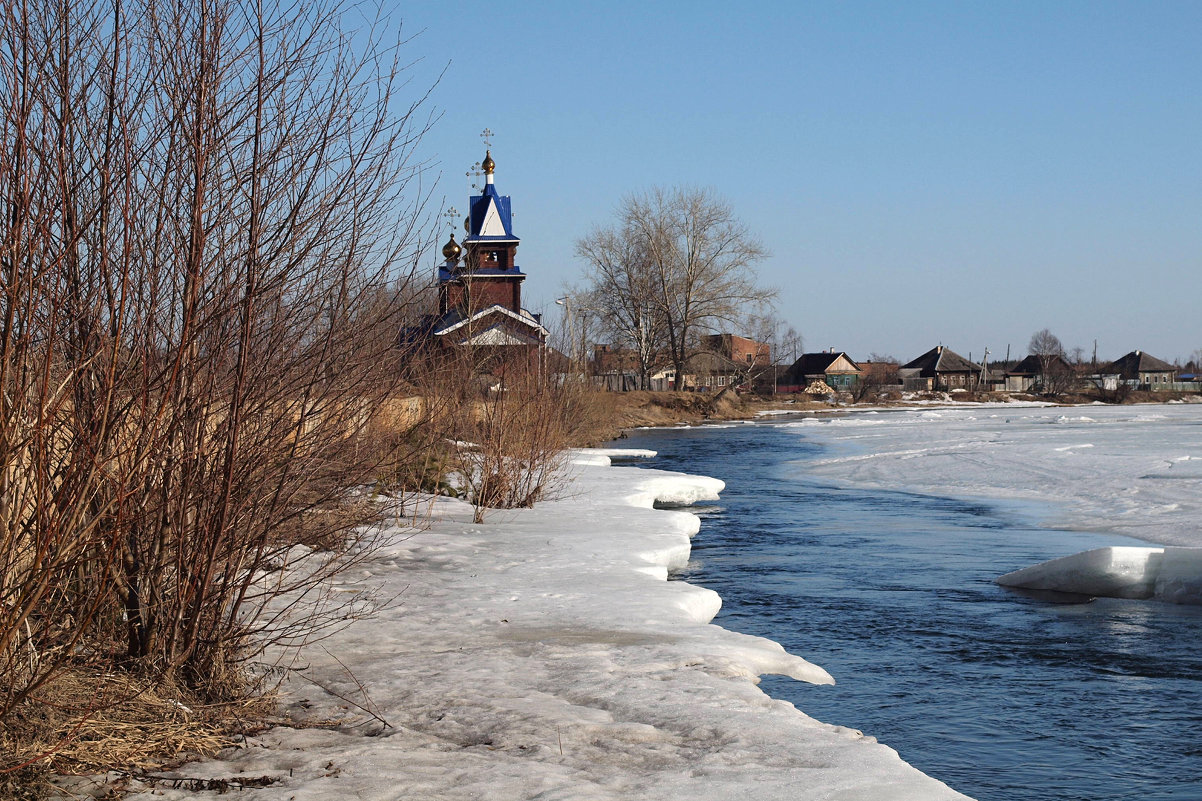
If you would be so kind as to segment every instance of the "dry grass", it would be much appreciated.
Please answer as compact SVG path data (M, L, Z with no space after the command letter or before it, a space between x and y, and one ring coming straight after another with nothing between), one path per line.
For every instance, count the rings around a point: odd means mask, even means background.
M211 756L232 743L234 735L247 731L254 721L265 720L274 705L274 697L260 696L235 704L200 706L180 690L160 684L154 687L129 674L103 674L82 670L67 670L40 690L36 697L18 709L0 729L0 800L45 798L53 774L87 775L115 770L137 773L156 770L195 758Z
M799 411L810 408L826 408L828 404L808 400L803 397L764 400L749 396L738 396L728 392L720 395L690 392L661 392L637 391L623 393L597 392L596 434L588 441L578 444L593 444L620 436L620 430L640 426L653 426L700 422L705 420L740 419L754 417L757 410L787 408Z

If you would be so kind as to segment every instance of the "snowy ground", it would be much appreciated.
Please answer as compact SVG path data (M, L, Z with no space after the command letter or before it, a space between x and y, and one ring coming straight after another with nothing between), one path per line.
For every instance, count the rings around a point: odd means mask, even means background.
M766 640L733 633L709 623L721 603L712 591L665 579L670 569L685 564L699 520L687 511L651 509L654 501L682 504L716 497L721 481L608 464L605 455L578 453L574 481L561 499L528 510L493 513L485 526L472 525L468 506L440 499L434 527L417 533L396 528L390 543L340 588L350 593L372 588L399 601L372 620L355 624L302 655L306 670L286 686L285 709L303 719L337 721L336 728L272 729L220 760L188 764L170 775L188 778L272 781L267 787L242 791L245 799L530 799L600 801L607 799L839 799L936 801L964 797L903 763L892 750L857 732L816 722L785 702L770 699L756 687L757 676L774 672L812 683L816 694L831 680L826 672ZM144 786L134 799L191 799L210 796L163 782Z

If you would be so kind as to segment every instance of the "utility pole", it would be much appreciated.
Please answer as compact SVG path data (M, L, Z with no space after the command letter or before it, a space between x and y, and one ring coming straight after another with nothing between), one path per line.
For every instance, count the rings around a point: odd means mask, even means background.
M579 366L576 364L578 352L576 341L576 332L573 324L572 311L571 296L567 295L554 301L558 305L563 306L565 310L563 328L567 335L568 341L569 357L573 363L574 367Z

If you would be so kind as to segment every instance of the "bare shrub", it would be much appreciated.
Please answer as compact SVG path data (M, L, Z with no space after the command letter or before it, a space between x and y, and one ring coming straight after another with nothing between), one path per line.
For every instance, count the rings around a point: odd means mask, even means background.
M401 103L399 51L373 31L346 31L337 4L165 3L14 4L0 22L0 293L0 728L67 664L90 660L173 684L202 700L220 701L244 691L243 663L270 642L297 643L344 617L321 592L323 579L363 553L362 526L377 515L374 505L348 499L347 486L371 479L385 454L368 437L375 410L397 394L400 354L394 345L415 260L422 251L425 198L414 150L429 122L420 116L422 96ZM300 571L285 570L309 549L293 547L300 540L334 549ZM283 595L297 604L285 612L274 601Z
M491 392L477 404L473 415L472 440L476 447L464 451L463 472L467 475L476 512L476 522L483 522L485 508L529 508L550 489L552 480L560 467L567 442L565 421L553 388L534 382L510 382Z
M486 509L529 507L552 492L566 462L565 450L597 427L590 416L592 391L580 382L555 383L547 376L540 353L534 348L519 348L510 353L494 353L488 349L450 348L439 351L434 361L439 367L428 373L429 384L424 389L431 405L426 424L453 449L446 452L438 482L451 481L475 507L475 522L483 522Z

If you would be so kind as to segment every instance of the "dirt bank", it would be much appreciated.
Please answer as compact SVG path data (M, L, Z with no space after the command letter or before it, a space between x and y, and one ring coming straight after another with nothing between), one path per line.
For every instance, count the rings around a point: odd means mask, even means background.
M803 400L780 400L770 401L752 397L740 397L728 392L718 397L704 393L684 392L643 392L605 393L598 400L598 416L603 422L594 436L597 441L619 437L622 431L637 427L694 424L709 420L752 419L758 412L774 409L787 409L797 411L829 408L829 404L821 401Z

